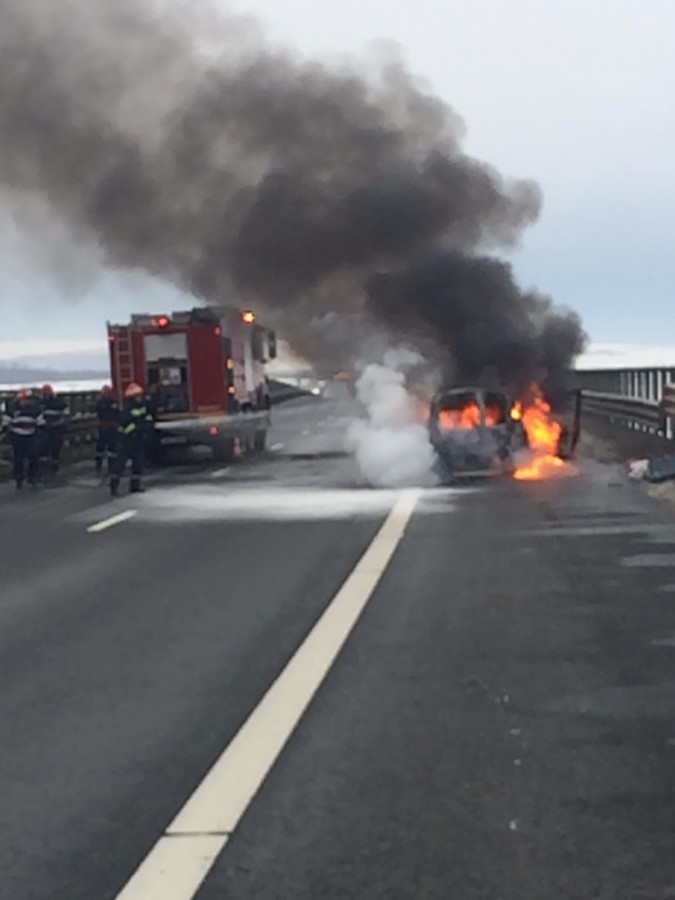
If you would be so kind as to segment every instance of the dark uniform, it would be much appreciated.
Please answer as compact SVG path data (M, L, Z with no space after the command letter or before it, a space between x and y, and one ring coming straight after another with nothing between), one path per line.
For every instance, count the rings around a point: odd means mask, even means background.
M42 413L44 421L43 444L43 455L47 458L50 469L55 475L59 468L61 452L66 431L66 421L69 411L66 401L53 393L43 393L42 400Z
M135 493L143 491L141 480L146 439L151 434L153 419L149 406L143 396L127 401L121 413L118 429L119 438L117 448L117 455L110 483L111 493L116 496L128 460L131 460L131 470L130 491Z
M96 413L98 425L95 462L97 472L102 472L103 462L107 457L108 474L112 474L115 468L115 463L119 438L118 431L120 423L120 408L110 393L102 393L96 405Z
M22 487L27 474L28 481L31 485L35 485L38 473L40 449L40 436L39 429L43 422L39 400L35 396L17 399L10 414L4 418L8 431L13 453L13 475L18 489Z

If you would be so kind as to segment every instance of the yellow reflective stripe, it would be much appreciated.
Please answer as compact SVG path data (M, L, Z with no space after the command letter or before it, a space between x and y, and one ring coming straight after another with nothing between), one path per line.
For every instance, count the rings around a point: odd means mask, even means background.
M123 428L122 429L122 433L126 435L132 433L136 428L136 427L135 423L131 423Z

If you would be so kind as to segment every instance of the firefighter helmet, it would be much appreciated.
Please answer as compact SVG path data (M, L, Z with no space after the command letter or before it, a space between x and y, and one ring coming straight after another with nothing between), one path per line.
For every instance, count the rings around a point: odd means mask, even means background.
M144 390L139 384L135 383L131 383L125 388L124 396L129 399L131 398L135 398L144 396Z

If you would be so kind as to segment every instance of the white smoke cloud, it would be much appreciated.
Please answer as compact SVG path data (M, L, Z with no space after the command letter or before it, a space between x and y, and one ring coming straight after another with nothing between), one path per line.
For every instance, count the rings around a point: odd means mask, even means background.
M436 457L430 442L426 426L422 420L420 402L407 387L407 373L425 362L416 352L402 346L387 350L381 363L369 363L362 368L356 384L357 397L365 412L365 418L354 421L347 432L347 447L353 453L362 474L372 486L388 488L410 486L431 486L439 481L435 472Z

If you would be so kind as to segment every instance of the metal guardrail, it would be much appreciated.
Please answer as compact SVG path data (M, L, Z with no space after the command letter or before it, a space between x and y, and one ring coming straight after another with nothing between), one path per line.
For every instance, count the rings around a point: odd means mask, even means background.
M97 435L97 421L95 415L95 407L100 392L94 391L66 391L58 393L67 403L71 413L64 442L65 455L80 458L95 444ZM294 385L271 380L269 384L271 401L273 405L307 395L306 391ZM0 414L5 412L14 396L14 392L0 392ZM11 454L7 442L0 442L0 461L8 460Z
M97 437L97 421L95 415L76 413L69 420L63 446L64 450L64 458L73 461L91 453ZM0 461L8 461L11 457L11 451L7 436L3 434L0 444Z
M582 389L584 410L587 415L598 417L621 427L650 434L668 441L675 440L675 368L645 368L589 371L575 372L576 385Z
M80 418L94 415L97 401L100 395L97 390L83 391L59 391L59 396L66 401L74 418ZM306 395L307 391L300 386L274 380L270 380L269 384L270 394L273 403L282 402L286 400ZM0 412L4 412L15 395L15 391L0 391Z
M625 368L588 370L576 370L573 374L575 385L586 391L616 394L633 399L659 402L663 395L664 386L670 383L675 383L675 360L674 365L670 367Z
M629 398L615 394L592 391L582 391L584 413L605 418L623 427L645 431L655 434L661 433L664 429L664 417L660 404L654 401Z
M93 416L95 412L95 405L100 392L95 391L59 391L59 396L63 398L67 403L74 418L81 418L85 416ZM15 395L15 391L0 391L0 412L5 412L7 408L8 403L10 403Z

